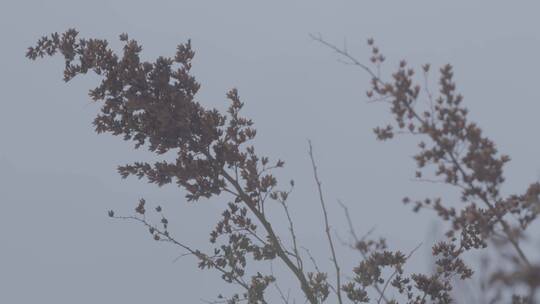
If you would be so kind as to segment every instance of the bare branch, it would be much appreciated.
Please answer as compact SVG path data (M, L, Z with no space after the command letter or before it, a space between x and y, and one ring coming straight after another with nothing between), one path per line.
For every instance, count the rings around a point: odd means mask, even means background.
M325 230L330 248L332 256L332 260L336 271L336 291L338 299L338 303L343 303L341 295L341 279L340 268L337 259L333 241L331 236L327 210L322 191L322 186L318 175L317 168L314 157L313 152L312 144L310 140L308 140L309 148L309 155L311 160L314 178L317 185L318 192L322 210L323 211L325 226Z
M362 63L354 57L348 53L347 49L341 49L333 44L323 39L322 35L320 34L316 35L312 34L308 35L315 41L320 43L325 46L333 50L340 55L346 58L351 62L349 63L357 66L361 68L369 74L372 78L377 80L378 81L379 81L379 77L366 65Z

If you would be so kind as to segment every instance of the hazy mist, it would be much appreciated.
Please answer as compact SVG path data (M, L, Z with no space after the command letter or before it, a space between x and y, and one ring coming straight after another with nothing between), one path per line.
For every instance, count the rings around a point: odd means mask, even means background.
M370 56L365 40L373 36L388 59L384 72L391 73L399 60L404 58L417 67L429 61L435 68L450 62L454 65L458 90L463 93L472 117L512 160L507 167L505 193L522 192L528 183L537 179L540 171L540 144L538 140L540 101L538 86L540 66L539 2L535 1L304 1L81 1L2 1L0 5L0 33L3 40L0 61L0 80L3 95L0 100L0 303L201 303L200 299L210 300L230 288L211 271L200 272L191 256L175 260L180 252L169 244L154 242L144 228L136 224L108 219L107 209L130 214L141 196L166 208L175 236L193 245L205 245L212 225L219 216L224 199L186 203L183 191L172 186L160 188L132 178L123 181L116 172L116 166L153 157L145 151L133 151L131 144L109 135L96 135L91 123L100 106L91 103L87 93L97 82L94 76L77 78L66 85L62 80L63 59L57 57L32 62L24 57L27 48L43 35L76 27L82 37L107 39L119 48L118 34L126 32L143 45L143 58L150 60L160 55L173 56L176 45L191 39L195 50L194 73L202 86L197 99L207 107L226 108L225 93L235 86L246 104L244 113L255 121L258 151L285 160L285 169L278 174L283 182L294 179L297 186L290 200L301 243L313 251L326 269L331 269L327 244L319 241L325 236L307 150L307 138L312 140L334 229L346 240L347 229L336 198L348 204L360 234L376 226L375 234L387 237L391 248L409 250L434 236L433 216L415 214L400 203L403 196L421 197L435 193L450 193L447 188L413 182L415 141L405 137L390 143L377 142L371 129L392 119L383 105L365 103L369 77L362 70L337 62L338 56L308 37L313 32L341 46L345 43L352 54L367 62ZM428 269L429 240L411 262L418 267ZM353 252L340 245L337 254L351 266L359 259ZM285 223L278 230L287 231Z

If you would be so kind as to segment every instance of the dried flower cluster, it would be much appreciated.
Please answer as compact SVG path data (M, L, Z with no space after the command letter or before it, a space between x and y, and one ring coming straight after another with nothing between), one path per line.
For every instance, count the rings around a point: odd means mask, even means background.
M279 260L296 280L305 300L311 303L451 303L455 280L469 279L474 272L464 261L464 253L474 249L482 249L493 243L511 248L516 267L494 271L490 279L491 285L502 284L510 289L508 301L515 303L533 303L535 291L540 284L538 268L529 259L522 248L523 233L539 213L540 183L532 183L524 194L503 197L499 191L504 182L503 167L510 157L498 153L494 143L484 135L479 127L468 119L462 96L456 92L451 65L440 68L439 93L434 98L425 80L424 91L415 79L415 71L403 60L388 81L381 76L381 67L386 58L370 38L371 60L376 72L343 50L318 37L313 37L368 73L373 78L367 95L371 100L390 104L394 123L373 129L379 140L390 140L397 134L408 133L422 137L415 159L417 164L416 179L446 183L460 190L462 201L460 205L444 202L442 198L412 200L404 197L403 202L414 204L413 210L431 209L443 220L450 223L445 239L431 247L435 262L434 273L426 274L405 272L406 263L417 248L409 253L389 250L385 241L356 237L348 209L344 209L355 243L351 246L362 259L352 271L343 272L337 259L322 189L311 145L309 152L321 205L334 274L322 272L314 262L314 269L308 269L300 252L293 219L288 208L288 198L294 186L291 180L289 190L278 190L278 180L271 174L273 170L285 166L282 160L271 162L268 157L259 155L251 143L257 134L252 121L239 115L243 105L235 88L226 94L230 104L226 113L204 107L195 98L200 86L190 72L194 53L189 42L179 45L173 58L160 57L153 62L140 61L141 46L125 34L119 36L124 45L122 54L115 53L104 39L79 39L77 30L71 29L62 34L54 33L41 39L28 50L27 57L31 59L59 54L65 58L64 80L68 81L78 75L93 72L102 77L100 84L89 92L95 102L102 102L101 112L94 120L95 132L121 135L124 140L134 142L135 149L144 147L159 156L172 151L176 156L175 161L141 162L120 166L118 170L122 177L135 176L160 186L174 182L186 191L186 200L191 201L218 196L228 201L220 219L210 233L211 252L206 253L177 240L169 230L169 222L160 206L148 209L145 199L140 199L132 216L117 216L113 210L108 213L110 217L137 221L146 226L154 240L172 243L197 258L200 269L213 269L219 272L223 280L243 290L228 296L218 295L215 303L268 303L268 287L274 284L283 303L295 302L283 294L273 273L254 272L249 265ZM282 209L289 227L289 235L278 235L265 211L276 206ZM526 296L512 295L514 286L527 287L530 293ZM153 208L159 220L155 224L148 214ZM422 68L425 79L429 76L430 66L426 64Z
M427 86L430 68L429 63L422 66L424 81L424 91L414 78L415 70L408 67L406 61L401 61L389 80L384 80L381 76L380 68L385 59L372 39L367 40L372 52L371 61L377 69L376 73L349 55L345 50L337 48L318 37L314 37L369 73L372 78L371 87L365 94L373 101L389 104L395 123L373 129L379 140L390 140L397 134L410 134L423 137L418 145L419 151L414 157L418 168L414 176L419 180L443 183L456 187L460 191L462 204L456 208L454 204L445 204L441 198L414 200L414 212L424 208L434 210L439 217L451 223L446 235L449 239L433 246L433 255L436 259L436 273L430 276L416 274L411 277L422 296L413 296L409 285L407 295L410 303L425 303L426 294L437 303L451 303L452 278L466 279L471 277L473 272L464 262L462 255L472 249L481 249L496 241L510 247L514 251L510 259L518 264L518 274L514 273L512 280L502 280L497 278L507 278L506 271L500 270L493 274L491 282L499 281L507 285L524 284L530 291L529 297L514 297L514 301L533 301L538 282L529 273L536 273L537 266L532 265L522 247L521 242L526 228L538 215L540 185L536 182L530 185L524 194L504 197L500 194L500 189L505 180L503 176L503 166L511 159L506 155L499 155L495 145L474 122L468 121L468 110L462 105L463 97L457 93L451 65L445 65L440 70L439 93L436 98ZM403 284L393 284L403 292ZM403 203L410 203L411 199L404 197ZM516 275L525 279L516 281ZM387 263L393 259L387 258Z

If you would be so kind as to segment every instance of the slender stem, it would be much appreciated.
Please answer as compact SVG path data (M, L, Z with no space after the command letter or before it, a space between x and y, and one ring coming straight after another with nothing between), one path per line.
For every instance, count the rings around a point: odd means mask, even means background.
M195 250L188 246L178 241L169 234L162 231L149 223L144 219L139 218L134 216L114 216L113 218L117 219L128 220L133 220L137 221L141 223L148 228L152 228L159 236L164 238L168 241L186 250L189 254L193 255L202 260L210 261L207 255L197 250ZM238 278L233 276L232 279L238 284L247 290L249 290L249 286L244 282ZM228 274L228 272L224 269L212 262L212 266L219 271L224 274Z
M343 209L345 214L346 219L348 224L350 233L353 237L355 243L359 243L361 240L363 241L374 229L375 228L370 229L363 238L359 239L357 235L353 226L349 211L347 207L344 203L339 200L338 201L338 202ZM374 285L373 283L373 288L376 290L379 295L379 303L381 299L386 303L389 304L390 302L384 293L384 290L381 289L377 282L376 281ZM363 251L359 250L359 251L364 259L368 259L366 255Z
M318 302L310 287L307 279L301 269L292 262L287 253L283 248L271 225L260 211L256 209L256 204L242 188L238 182L226 171L222 168L221 174L236 190L239 196L245 203L252 213L255 215L266 231L277 252L277 254L280 258L299 280L302 289L308 301L312 304L317 304ZM206 156L210 157L212 156L208 155Z
M292 239L293 247L293 251L296 257L298 269L303 270L303 266L301 257L298 250L296 233L295 232L293 222L289 212L288 207L285 201L281 200L280 201L280 202L286 214L288 222L289 222L289 229Z
M341 293L341 279L340 268L337 259L333 241L331 236L327 210L323 195L321 182L320 181L313 153L312 143L308 139L309 149L309 154L311 161L313 170L314 178L316 182L320 201L324 217L325 225L325 230L330 248L332 256L332 260L336 271L336 291L338 299L338 303L343 304Z

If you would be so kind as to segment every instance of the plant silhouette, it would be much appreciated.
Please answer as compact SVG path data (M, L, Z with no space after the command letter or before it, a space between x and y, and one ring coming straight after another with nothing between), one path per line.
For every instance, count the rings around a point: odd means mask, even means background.
M416 249L408 253L390 250L384 239L372 239L369 233L360 238L353 229L354 216L343 206L354 242L351 246L359 253L360 260L354 269L342 269L336 254L325 201L312 145L309 141L309 153L324 221L322 223L334 273L321 272L316 263L311 268L305 259L314 259L308 251L304 254L300 251L293 218L288 207L288 197L294 187L293 181L281 185L273 174L274 170L284 167L283 160L272 160L256 151L253 141L256 135L253 121L241 115L243 104L236 89L230 90L226 96L230 103L225 113L206 107L195 100L200 85L190 72L194 55L190 42L178 45L174 58L160 57L151 63L140 59L142 47L126 34L119 35L124 49L116 54L104 39L80 39L76 30L70 29L61 34L55 33L42 38L25 54L31 59L58 54L65 59L64 78L66 82L81 74L92 72L102 77L99 85L90 91L91 100L102 103L101 110L93 122L96 132L117 135L133 143L135 149L145 148L157 155L174 152L175 161L141 162L118 166L121 177L135 176L160 186L173 183L185 190L188 201L219 197L227 200L220 219L211 230L209 240L214 249L207 252L179 241L169 229L169 219L160 206L149 207L143 198L137 203L134 214L125 216L108 211L111 218L136 221L147 227L153 239L174 244L197 259L199 269L214 269L227 282L237 286L243 291L225 296L216 291L216 303L273 303L268 296L268 287L279 283L272 272L251 271L247 264L280 261L295 279L304 300L310 303L454 303L454 289L461 280L470 280L474 268L463 260L466 252L495 247L506 267L488 270L485 288L481 290L492 303L535 303L535 294L540 282L540 270L523 249L524 237L531 222L535 220L539 210L540 183L532 183L524 193L503 197L499 191L504 182L503 170L510 157L499 153L495 145L469 117L462 97L456 90L452 66L446 65L441 68L437 93L432 92L427 84L431 69L429 63L421 67L421 80L417 79L415 70L402 60L394 73L387 77L381 72L385 57L372 39L367 40L371 53L370 64L364 64L348 52L315 35L311 38L336 52L341 58L362 69L372 77L366 94L372 102L388 105L393 116L391 123L374 129L378 140L390 140L403 133L419 137L415 177L419 180L446 184L460 191L462 201L458 208L441 198L403 198L416 212L427 208L449 225L445 240L431 246L435 265L433 273L405 272L404 267ZM279 206L288 225L288 234L279 236L266 210ZM295 303L277 287L280 302ZM148 213L157 213L158 221L149 221Z

